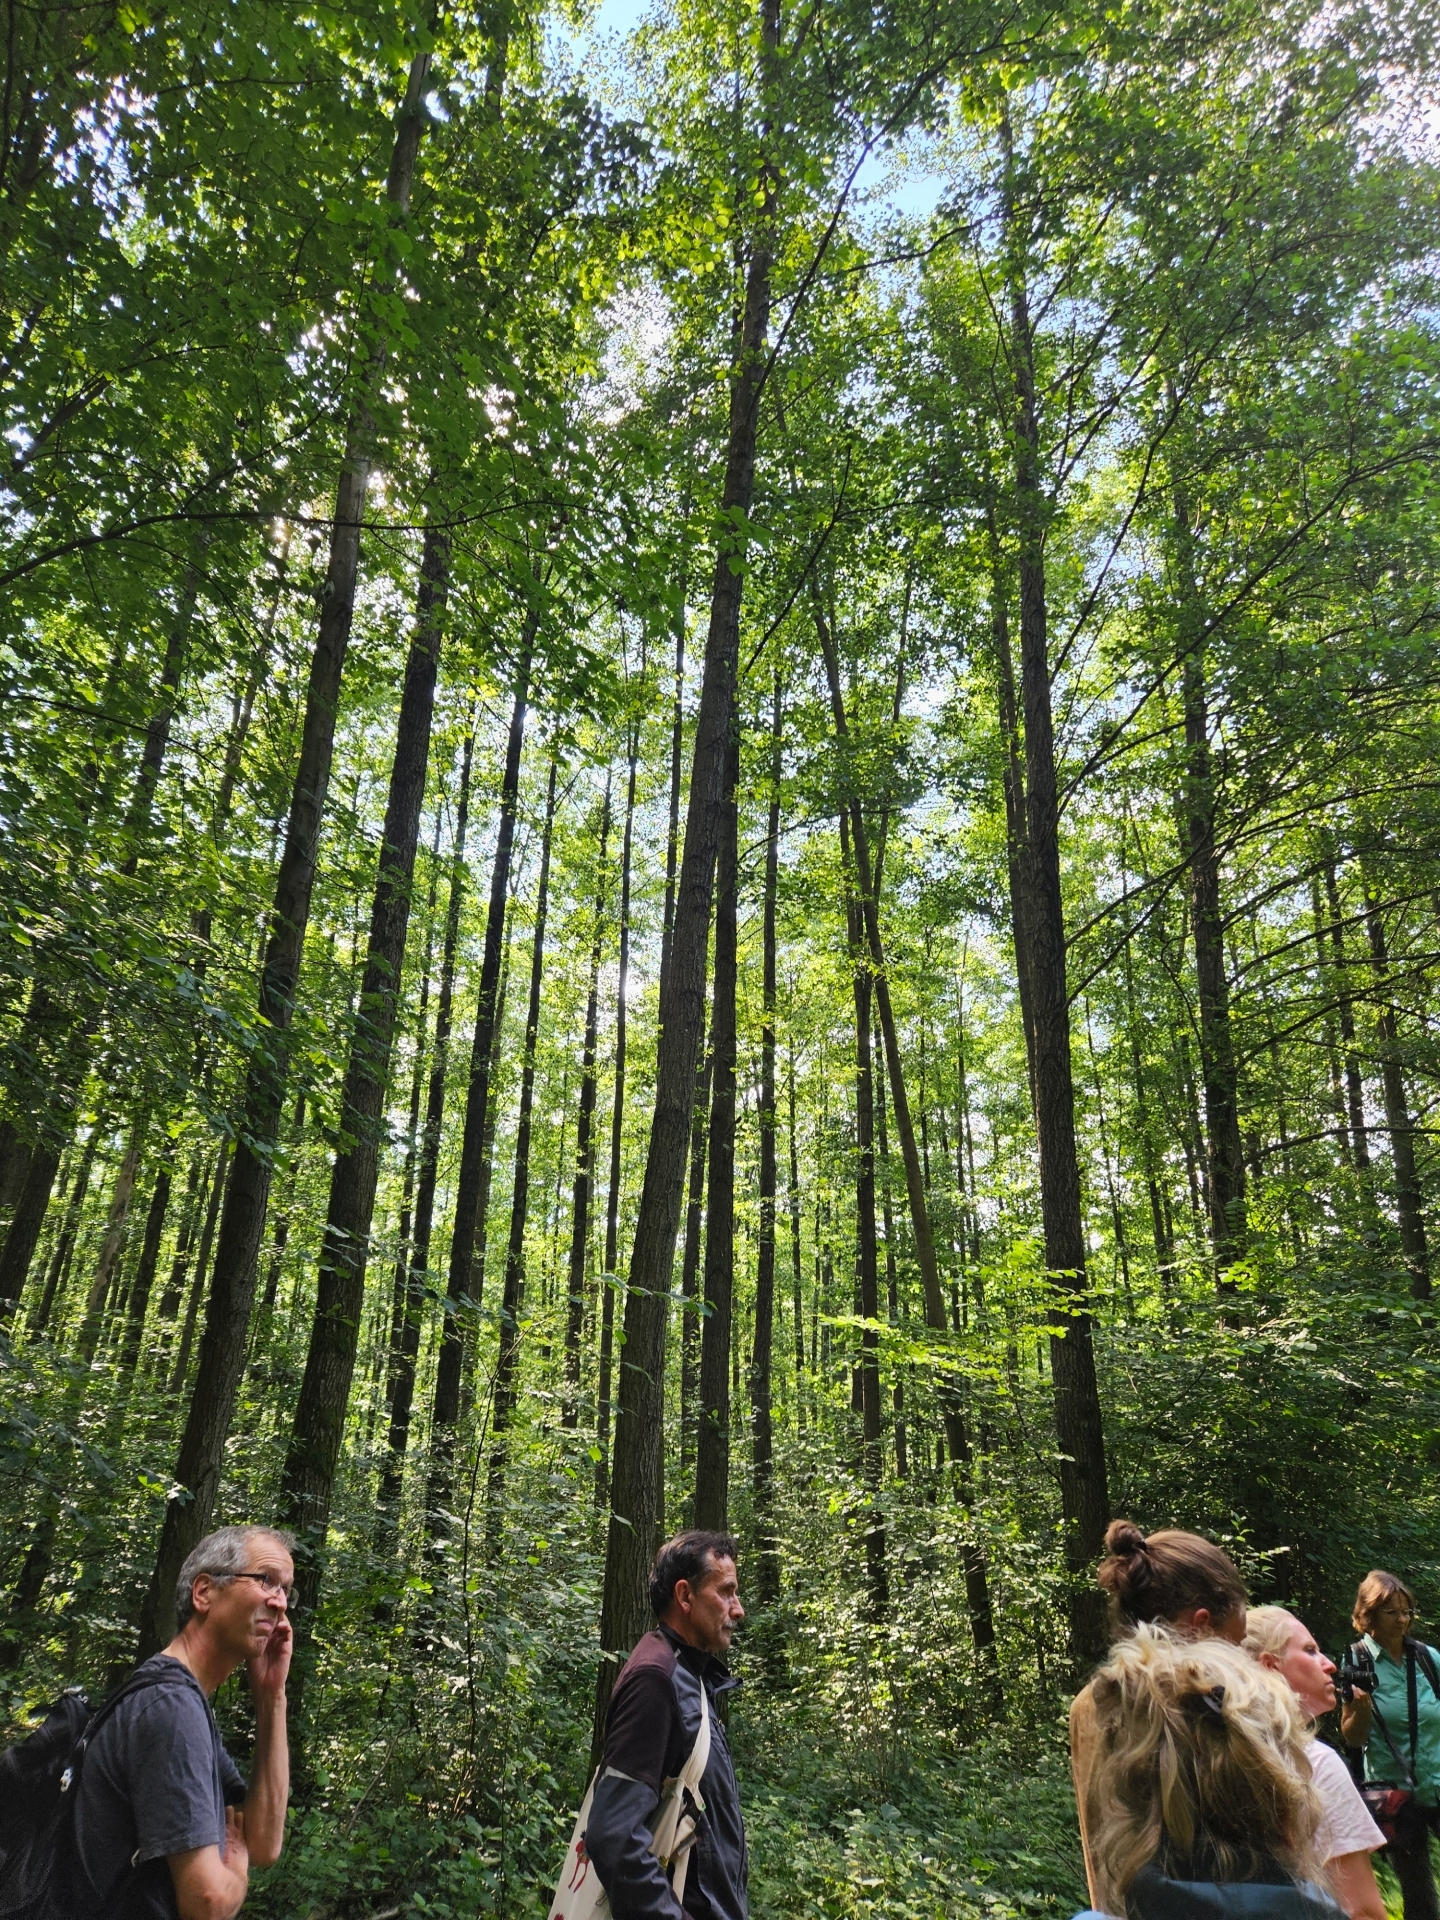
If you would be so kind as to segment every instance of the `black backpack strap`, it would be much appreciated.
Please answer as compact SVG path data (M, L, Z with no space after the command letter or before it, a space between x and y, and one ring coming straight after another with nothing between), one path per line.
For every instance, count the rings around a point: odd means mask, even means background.
M1407 1636L1405 1644L1408 1652L1411 1652L1424 1672L1433 1694L1440 1700L1440 1678L1431 1649L1422 1641Z

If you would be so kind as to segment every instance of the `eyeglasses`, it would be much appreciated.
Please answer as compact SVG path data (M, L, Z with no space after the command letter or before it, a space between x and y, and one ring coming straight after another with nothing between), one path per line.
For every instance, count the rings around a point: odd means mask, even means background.
M1415 1611L1413 1607L1407 1605L1390 1602L1382 1606L1379 1611L1383 1614L1399 1619L1415 1619Z
M244 1579L256 1581L267 1599L283 1597L288 1605L294 1600L294 1584L287 1585L274 1573L248 1570L227 1574L216 1574L215 1578Z

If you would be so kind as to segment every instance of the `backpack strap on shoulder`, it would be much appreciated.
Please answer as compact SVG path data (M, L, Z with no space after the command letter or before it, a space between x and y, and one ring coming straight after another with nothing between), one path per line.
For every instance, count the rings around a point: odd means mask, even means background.
M1440 1673L1437 1669L1433 1653L1429 1646L1419 1639L1407 1636L1405 1643L1407 1652L1412 1653L1416 1661L1425 1674L1427 1681L1436 1697L1440 1699Z

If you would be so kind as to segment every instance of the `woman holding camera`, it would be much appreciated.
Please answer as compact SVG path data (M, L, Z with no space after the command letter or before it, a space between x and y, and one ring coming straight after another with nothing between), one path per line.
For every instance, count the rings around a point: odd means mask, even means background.
M1386 1844L1338 1752L1313 1738L1304 1749L1324 1812L1315 1847L1331 1887L1350 1920L1385 1920L1386 1910L1375 1879L1370 1855ZM1263 1667L1283 1678L1310 1719L1317 1720L1336 1706L1335 1668L1303 1623L1282 1607L1268 1606L1248 1610L1244 1648Z
M1440 1820L1440 1654L1410 1634L1416 1611L1411 1593L1393 1573L1373 1569L1359 1585L1352 1620L1362 1637L1350 1650L1342 1671L1349 1697L1342 1708L1341 1727L1347 1746L1364 1751L1365 1799L1385 1835L1403 1897L1405 1920L1440 1920L1440 1911L1430 1857L1430 1834Z

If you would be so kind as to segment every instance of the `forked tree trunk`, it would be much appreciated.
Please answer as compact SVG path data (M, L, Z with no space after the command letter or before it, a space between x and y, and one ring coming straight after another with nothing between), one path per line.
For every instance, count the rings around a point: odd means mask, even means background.
M311 661L296 773L260 982L259 1012L270 1042L252 1055L235 1160L228 1188L198 1370L175 1466L175 1484L190 1497L170 1499L140 1627L141 1658L156 1650L168 1633L169 1603L182 1562L210 1525L237 1393L245 1362L257 1264L288 1069L288 1041L315 876L331 766L342 675L351 632L358 575L361 521L373 456L373 429L362 399L352 416L338 488L316 645ZM399 114L385 192L397 216L403 217L408 207L425 114L432 55L427 50L414 57ZM368 371L372 385L383 368L384 350L379 348Z
M712 1029L712 1084L708 1147L706 1228L703 1270L704 1317L702 1321L694 1513L696 1528L725 1532L728 1526L731 1359L734 1280L734 1172L737 1046L737 938L739 730L732 717L717 856Z
M281 1480L279 1511L297 1537L295 1619L300 1637L306 1636L318 1601L328 1524L352 1384L362 1313L387 1093L428 764L449 574L449 535L433 527L425 535L417 597L416 622L407 657L362 980L340 1109L341 1148L333 1163L308 1355Z
M657 1493L668 1299L685 1176L692 1106L705 1017L705 972L726 759L735 689L743 573L730 564L753 499L758 407L765 376L764 348L769 317L774 180L767 170L762 188L762 213L749 262L731 388L726 462L704 667L669 962L661 987L655 1102L628 1282L625 1322L625 1357L619 1396L600 1634L604 1654L598 1675L591 1750L597 1750L618 1662L644 1631L647 1620L646 1576ZM763 95L771 90L778 43L778 0L761 0Z

